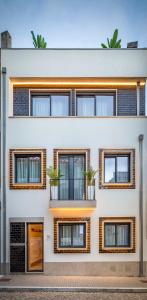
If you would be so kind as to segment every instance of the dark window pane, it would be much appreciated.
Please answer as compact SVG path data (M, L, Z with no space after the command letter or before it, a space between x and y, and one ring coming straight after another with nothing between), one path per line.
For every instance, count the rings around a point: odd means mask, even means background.
M105 234L104 239L105 243L104 241L105 247L115 246L115 225L111 224L105 224L105 228L104 233Z
M110 116L114 115L114 96L112 95L97 95L96 98L96 115L99 116Z
M32 115L35 116L42 117L40 116L46 117L44 116L49 116L50 114L50 98L48 97L43 97L39 96L41 97L32 97Z
M51 98L51 115L54 116L68 116L69 114L69 97L66 95L52 95Z
M80 116L94 116L94 99L95 101L94 97L78 97L77 100L77 115Z
M78 247L78 246L80 247L84 247L84 225L82 224L76 224L78 225L73 225L73 246Z
M123 247L130 246L130 228L129 224L119 224L121 225L117 225L117 246L121 246Z
M110 157L109 159L109 157L105 157L105 182L108 183L114 183L115 181L115 158Z
M117 157L117 182L124 182L124 183L129 181L129 157L127 156L123 156L121 157Z

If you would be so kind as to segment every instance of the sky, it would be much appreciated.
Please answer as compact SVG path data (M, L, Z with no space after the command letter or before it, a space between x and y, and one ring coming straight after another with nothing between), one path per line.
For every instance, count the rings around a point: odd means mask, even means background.
M33 46L30 31L33 30L35 34L42 34L46 41L48 48L100 48L102 42L106 42L107 37L111 37L115 28L118 28L119 32L119 36L122 40L122 47L126 48L128 42L139 40L139 47L147 47L147 0L65 0L0 0L0 32L7 30L9 31L12 37L12 48L32 48Z

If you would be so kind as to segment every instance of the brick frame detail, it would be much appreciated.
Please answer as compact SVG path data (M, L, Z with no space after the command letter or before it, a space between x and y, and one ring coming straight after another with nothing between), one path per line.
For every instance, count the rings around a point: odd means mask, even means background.
M102 217L100 218L99 219L99 253L135 253L136 251L136 218L134 217ZM131 246L129 247L105 247L104 244L104 224L108 223L129 223L131 224Z
M102 189L135 189L135 149L99 149L99 188ZM130 155L130 182L126 183L105 183L104 180L104 158L105 154L114 154L119 155L119 154L123 155L127 154Z
M46 189L46 149L33 149L27 148L29 149L24 149L20 148L22 149L10 149L9 152L9 183L10 189L20 190L20 189L24 190L29 189ZM15 183L14 178L15 167L14 166L15 154L40 154L41 156L41 182L39 183L25 183L27 184L19 183Z
M90 218L54 218L54 253L58 254L59 253L90 253ZM60 248L59 245L59 224L63 224L66 223L85 223L86 225L86 247L84 248Z

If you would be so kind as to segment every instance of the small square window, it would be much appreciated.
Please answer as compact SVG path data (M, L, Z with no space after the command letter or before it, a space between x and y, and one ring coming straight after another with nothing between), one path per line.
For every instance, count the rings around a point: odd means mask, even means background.
M99 178L100 188L135 188L135 150L133 149L126 150L104 149L100 149L99 154L99 162L100 166L99 173Z
M36 149L37 150L32 149L28 150L24 149L15 149L11 149L10 152L10 188L13 189L45 189L46 187L46 150L44 149L40 150Z
M69 219L71 218L65 219L56 219L55 217L54 222L54 252L57 253L89 253L90 251L90 219L88 218L81 218L79 219L75 218Z
M102 253L113 253L117 252L118 253L124 253L135 252L135 238L136 240L135 232L135 217L107 217L103 218L99 218L99 252Z

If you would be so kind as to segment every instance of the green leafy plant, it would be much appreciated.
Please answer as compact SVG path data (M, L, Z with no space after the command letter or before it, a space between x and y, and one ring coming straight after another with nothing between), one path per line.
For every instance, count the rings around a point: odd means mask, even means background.
M31 31L32 38L34 47L37 48L46 48L47 46L47 44L43 36L42 38L42 35L37 35L35 38L35 35L33 31Z
M47 174L50 179L50 185L53 186L58 186L59 184L59 182L60 178L64 175L61 175L60 170L55 169L54 167L50 166L47 170Z
M114 34L113 32L113 37L111 39L107 38L107 45L103 43L101 45L102 48L121 48L121 39L117 40L118 38L118 29L115 29Z
M84 173L85 177L86 176L88 186L90 186L94 185L94 179L96 178L94 178L96 174L98 171L93 169L91 166L90 166L88 170L85 172Z

